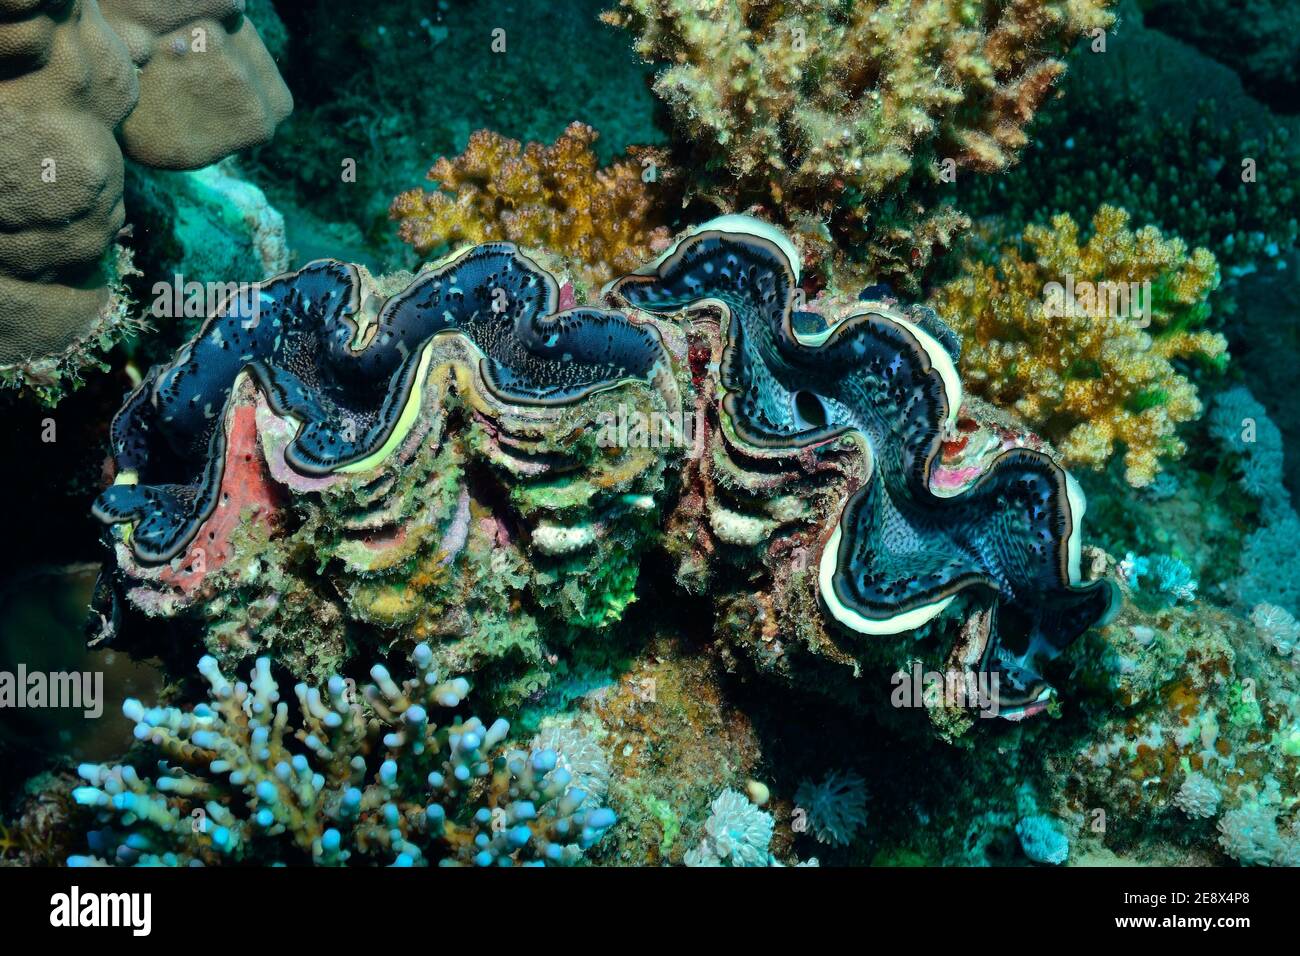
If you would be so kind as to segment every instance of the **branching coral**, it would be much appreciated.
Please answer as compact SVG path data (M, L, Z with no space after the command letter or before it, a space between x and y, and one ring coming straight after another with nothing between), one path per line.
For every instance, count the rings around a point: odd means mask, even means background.
M939 162L947 157L973 172L1007 168L1026 141L1024 129L1064 68L1058 56L1080 34L1112 23L1105 0L956 3L949 0L878 0L850 4L821 0L622 0L604 19L635 32L640 55L664 67L655 84L699 155L690 167L704 174L699 192L724 198L735 208L761 201L796 221L823 220L837 241L873 247L875 271L908 274L955 225L951 209L926 210L918 195L904 196L938 181Z
M400 222L400 237L423 255L443 247L505 239L528 249L548 250L569 260L594 287L648 259L655 246L666 242L663 162L650 150L634 151L631 157L601 169L591 148L598 135L591 127L575 122L551 146L533 142L525 146L487 130L474 132L463 155L439 160L427 176L438 184L433 192L416 189L400 194L391 205L390 216Z
M1211 102L1201 103L1191 121L1166 115L1152 117L1140 94L1071 78L1061 99L1043 108L1033 129L1034 138L1018 164L1003 175L961 181L961 207L973 215L996 215L1016 229L1064 212L1081 221L1094 213L1099 202L1127 209L1135 221L1153 224L1195 246L1209 248L1220 262L1227 278L1273 265L1297 241L1296 188L1300 162L1285 125L1259 137L1251 135L1222 108ZM1107 136L1096 135L1090 127L1098 116L1107 116ZM1254 166L1251 182L1243 181L1243 162L1249 158Z
M1202 248L1190 253L1177 238L1166 238L1152 226L1132 231L1126 211L1103 205L1093 219L1091 236L1083 244L1078 225L1067 215L1055 216L1050 227L1030 226L1023 232L1023 248L1006 247L995 265L966 261L962 275L937 291L931 303L963 338L963 370L968 388L996 403L1012 408L1059 447L1067 463L1101 468L1122 443L1127 480L1134 486L1148 485L1158 472L1160 458L1178 458L1186 448L1174 427L1197 417L1203 410L1194 384L1175 367L1174 361L1195 358L1220 363L1226 360L1226 342L1220 334L1197 330L1210 313L1205 300L1220 281L1215 257Z
M136 738L162 753L153 774L134 765L83 765L78 772L86 784L73 792L77 803L92 809L104 827L89 834L94 857L72 857L70 864L162 865L299 862L327 865L390 863L400 866L449 865L573 864L616 822L611 810L585 806L587 798L550 748L507 749L508 722L454 716L470 689L465 679L444 680L433 670L431 649L421 644L414 653L415 676L399 685L381 664L371 668L372 683L362 688L366 704L354 700L349 683L335 674L323 693L300 683L294 687L298 716L294 727L267 659L259 659L249 682L232 683L209 656L198 665L211 688L211 701L190 711L126 701L122 711L136 724Z

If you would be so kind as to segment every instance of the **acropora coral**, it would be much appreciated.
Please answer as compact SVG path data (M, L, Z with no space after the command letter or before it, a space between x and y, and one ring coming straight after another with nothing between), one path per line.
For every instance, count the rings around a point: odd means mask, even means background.
M526 146L488 130L475 131L461 156L440 159L427 174L437 187L430 191L415 189L400 194L392 203L390 216L400 223L399 236L423 255L442 248L505 239L529 250L546 250L570 261L587 283L598 288L602 283L641 264L667 242L665 188L670 172L653 150L633 150L629 157L600 169L592 147L599 134L588 125L575 122L552 145L530 142Z
M80 766L83 785L73 792L77 803L91 809L101 827L89 832L92 856L73 856L71 865L205 865L254 862L269 863L440 865L574 864L616 823L613 812L592 804L551 747L508 748L509 722L458 716L470 685L462 678L445 679L433 668L430 647L419 644L413 653L414 676L398 684L382 664L371 668L372 683L359 688L334 674L323 691L297 683L295 721L265 658L258 660L248 683L229 681L212 657L202 658L198 669L210 685L210 702L188 710L125 701L122 712L135 723L135 737L156 755L154 762Z
M635 33L638 54L661 68L654 87L672 109L691 160L696 192L742 210L758 202L809 239L820 236L870 254L866 269L906 280L964 221L949 207L927 201L947 159L963 174L1006 169L1027 141L1025 128L1065 68L1060 56L1079 36L1111 26L1107 0L953 3L948 0L878 0L848 4L831 0L622 0L603 19Z
M961 337L964 380L969 390L1014 411L1059 448L1067 464L1101 468L1122 445L1126 479L1134 486L1147 486L1158 473L1161 460L1180 457L1186 448L1175 427L1198 417L1203 410L1195 385L1174 363L1193 359L1221 365L1226 359L1226 339L1220 334L1198 329L1210 315L1207 300L1220 278L1215 256L1201 248L1189 253L1184 243L1149 226L1133 231L1125 210L1103 205L1095 214L1087 242L1071 216L1057 215L1048 226L1028 226L1016 244L1003 247L992 264L968 258L959 276L936 291L930 303Z

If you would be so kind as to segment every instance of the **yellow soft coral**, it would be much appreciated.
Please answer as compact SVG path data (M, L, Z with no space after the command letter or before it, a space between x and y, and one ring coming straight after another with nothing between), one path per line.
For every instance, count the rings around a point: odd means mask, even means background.
M699 161L692 164L700 190L737 208L767 203L792 226L799 214L824 221L836 242L868 252L876 274L907 273L923 264L956 223L952 210L919 201L914 186L934 187L948 158L959 168L985 172L1007 168L1026 141L1024 130L1064 67L1059 55L1081 35L1112 24L1108 0L759 0L622 0L602 18L637 34L636 50L647 60L665 65L654 86L672 109Z
M966 261L962 275L936 292L931 304L963 338L962 368L968 390L1014 410L1059 447L1068 463L1100 468L1122 443L1127 481L1136 487L1149 483L1158 471L1160 457L1178 458L1186 448L1175 432L1176 424L1197 418L1202 410L1195 386L1176 370L1171 360L1197 357L1218 362L1227 360L1224 336L1194 329L1208 317L1207 298L1220 282L1217 261L1205 248L1189 253L1181 240L1164 237L1154 226L1131 231L1127 211L1103 205L1093 218L1091 238L1081 246L1079 226L1067 215L1056 216L1049 227L1028 226L1019 246L1005 249L995 265Z
M584 281L594 286L643 264L668 238L653 190L662 186L663 166L650 150L635 151L633 157L600 169L591 147L598 135L590 126L573 122L553 145L522 144L485 129L475 132L462 156L440 159L427 176L439 185L435 191L413 189L396 197L389 214L400 223L400 237L423 255L441 246L508 240L527 248L550 251L569 259ZM652 163L656 176L644 175Z

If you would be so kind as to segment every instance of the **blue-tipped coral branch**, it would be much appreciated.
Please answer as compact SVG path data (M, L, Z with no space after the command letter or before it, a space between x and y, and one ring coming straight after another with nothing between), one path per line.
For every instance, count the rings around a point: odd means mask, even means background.
M70 865L196 865L251 862L270 863L437 865L569 865L579 861L616 821L612 810L593 806L552 748L509 749L509 723L454 716L470 689L464 678L442 681L432 667L431 649L421 644L414 654L416 676L398 684L382 664L371 668L373 683L362 687L365 703L353 700L350 683L335 675L322 692L298 683L296 726L265 658L257 661L250 682L231 682L208 656L198 666L211 688L211 701L188 711L127 700L122 711L135 723L135 738L163 755L154 764L81 765L74 800L96 813L103 827L90 833L92 856L72 856Z

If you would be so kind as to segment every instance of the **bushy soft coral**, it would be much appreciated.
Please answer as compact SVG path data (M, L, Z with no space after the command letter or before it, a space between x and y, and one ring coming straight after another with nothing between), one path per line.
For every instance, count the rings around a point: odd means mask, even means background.
M967 260L961 276L939 289L931 303L963 338L962 369L969 390L1016 411L1061 450L1067 463L1101 468L1122 443L1127 480L1134 486L1148 485L1158 472L1160 458L1179 458L1186 447L1175 431L1176 425L1198 417L1202 409L1195 385L1172 364L1179 359L1227 360L1224 336L1195 328L1208 318L1207 298L1220 281L1216 258L1204 248L1188 253L1186 245L1150 226L1134 231L1124 210L1103 205L1093 219L1091 238L1082 243L1078 225L1067 215L1055 216L1050 227L1029 226L1019 245L1005 248L994 265ZM1069 289L1083 290L1086 282L1099 293L1087 299L1080 291L1060 309L1049 309L1051 283ZM1106 290L1123 285L1129 312L1112 307L1115 300Z
M438 160L427 176L438 185L432 192L414 188L397 196L389 215L400 223L400 237L423 255L443 247L506 239L528 249L544 249L568 258L593 286L638 266L669 238L660 201L666 169L651 150L641 151L601 169L591 148L599 134L591 127L575 121L551 146L530 141L526 146L488 130L474 132L463 155ZM645 176L646 164L653 165L655 176Z
M951 158L962 168L984 172L1005 169L1027 141L1024 128L1065 68L1059 56L1077 36L1112 23L1106 0L955 3L950 0L877 0L849 4L833 0L621 0L604 20L635 32L640 55L663 66L654 88L668 102L697 156L692 158L700 194L722 198L739 209L757 201L778 209L811 238L829 222L832 237L870 253L875 271L907 274L929 258L932 245L945 245L957 221L951 208L927 209L914 190L937 182L940 159Z
M371 668L374 683L363 687L364 705L353 699L349 682L335 675L323 694L300 683L294 688L299 714L294 729L267 659L258 659L250 683L228 681L213 658L205 657L198 667L211 686L211 702L188 710L125 701L123 712L136 723L135 737L163 754L151 771L146 761L114 766L86 764L78 769L86 785L74 790L75 801L93 810L103 828L89 833L93 857L72 857L72 865L194 865L247 862L308 862L319 865L386 862L398 865L449 865L572 864L615 822L611 810L585 806L588 798L551 748L507 749L508 721L488 723L455 715L470 688L463 678L443 681L433 669L431 649L421 644L415 651L416 676L398 685L381 664Z

